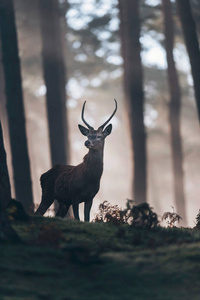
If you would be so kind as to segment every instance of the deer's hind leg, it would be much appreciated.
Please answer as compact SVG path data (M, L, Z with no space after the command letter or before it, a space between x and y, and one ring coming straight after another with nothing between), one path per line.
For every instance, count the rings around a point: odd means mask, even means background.
M37 215L44 215L47 210L51 205L54 201L54 197L50 196L46 197L48 196L42 195L42 199L40 204L38 208L35 213Z
M56 214L56 217L60 217L64 218L66 215L68 211L71 204L72 203L65 203L59 202L59 208Z

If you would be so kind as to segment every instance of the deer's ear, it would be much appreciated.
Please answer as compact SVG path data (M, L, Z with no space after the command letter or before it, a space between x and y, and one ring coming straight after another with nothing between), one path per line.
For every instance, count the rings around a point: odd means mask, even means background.
M104 137L108 136L112 131L112 124L109 124L105 129L103 132Z
M89 134L89 129L88 129L83 126L79 124L78 126L81 133L86 136Z

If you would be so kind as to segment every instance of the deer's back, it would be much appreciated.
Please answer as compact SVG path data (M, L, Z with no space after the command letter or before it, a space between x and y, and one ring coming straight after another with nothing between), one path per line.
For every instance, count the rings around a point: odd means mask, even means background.
M52 168L43 174L41 176L40 180L42 189L46 189L50 190L54 192L55 184L56 180L61 176L64 175L65 177L69 177L68 176L74 168L74 166L70 166L58 164L59 165L56 165Z
M86 201L89 197L89 199L93 198L99 189L99 183L101 175L99 173L97 177L93 173L92 176L88 176L88 172L86 167L84 163L82 163L77 166L63 165L60 164L55 166L41 176L41 183L42 189L44 194L47 193L54 196L55 199L62 201L66 199L69 201L71 201L77 197L81 199L80 203L81 202Z

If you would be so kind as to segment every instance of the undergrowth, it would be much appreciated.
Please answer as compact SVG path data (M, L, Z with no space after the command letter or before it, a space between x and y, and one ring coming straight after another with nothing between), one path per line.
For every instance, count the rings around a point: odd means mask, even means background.
M113 300L129 299L142 300L151 299L158 300L162 299L169 300L199 300L200 290L199 284L200 252L200 213L198 214L195 229L171 227L165 228L159 225L157 216L146 203L135 207L133 202L128 203L126 210L122 211L118 206L112 206L108 202L104 202L99 213L95 218L96 222L86 223L58 218L47 218L35 216L24 216L20 208L8 207L7 212L11 225L24 243L20 244L1 244L0 251L1 262L0 267L1 276L0 285L0 299L7 300L38 300L42 299L59 300L89 299L98 300L104 299Z
M126 209L122 210L123 209L120 209L118 205L112 205L107 201L105 201L99 205L99 213L97 213L93 222L96 222L111 223L115 225L124 224L128 224L132 226L136 226L146 228L153 228L157 227L159 223L157 215L152 209L149 205L148 203L142 203L138 205L134 205L134 201L132 200L127 200Z

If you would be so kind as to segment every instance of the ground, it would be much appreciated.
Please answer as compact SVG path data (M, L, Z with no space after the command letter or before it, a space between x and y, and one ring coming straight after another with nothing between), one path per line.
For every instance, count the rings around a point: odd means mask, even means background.
M103 299L124 300L128 299L187 300L200 300L199 274L200 266L200 231L196 229L174 228L161 228L151 229L137 228L127 225L113 225L105 223L86 223L69 220L63 220L59 218L30 217L27 221L12 221L12 225L22 240L22 244L0 244L0 255L1 259L0 268L1 275L0 286L0 300L19 300L53 299L57 300L86 299L98 300Z

